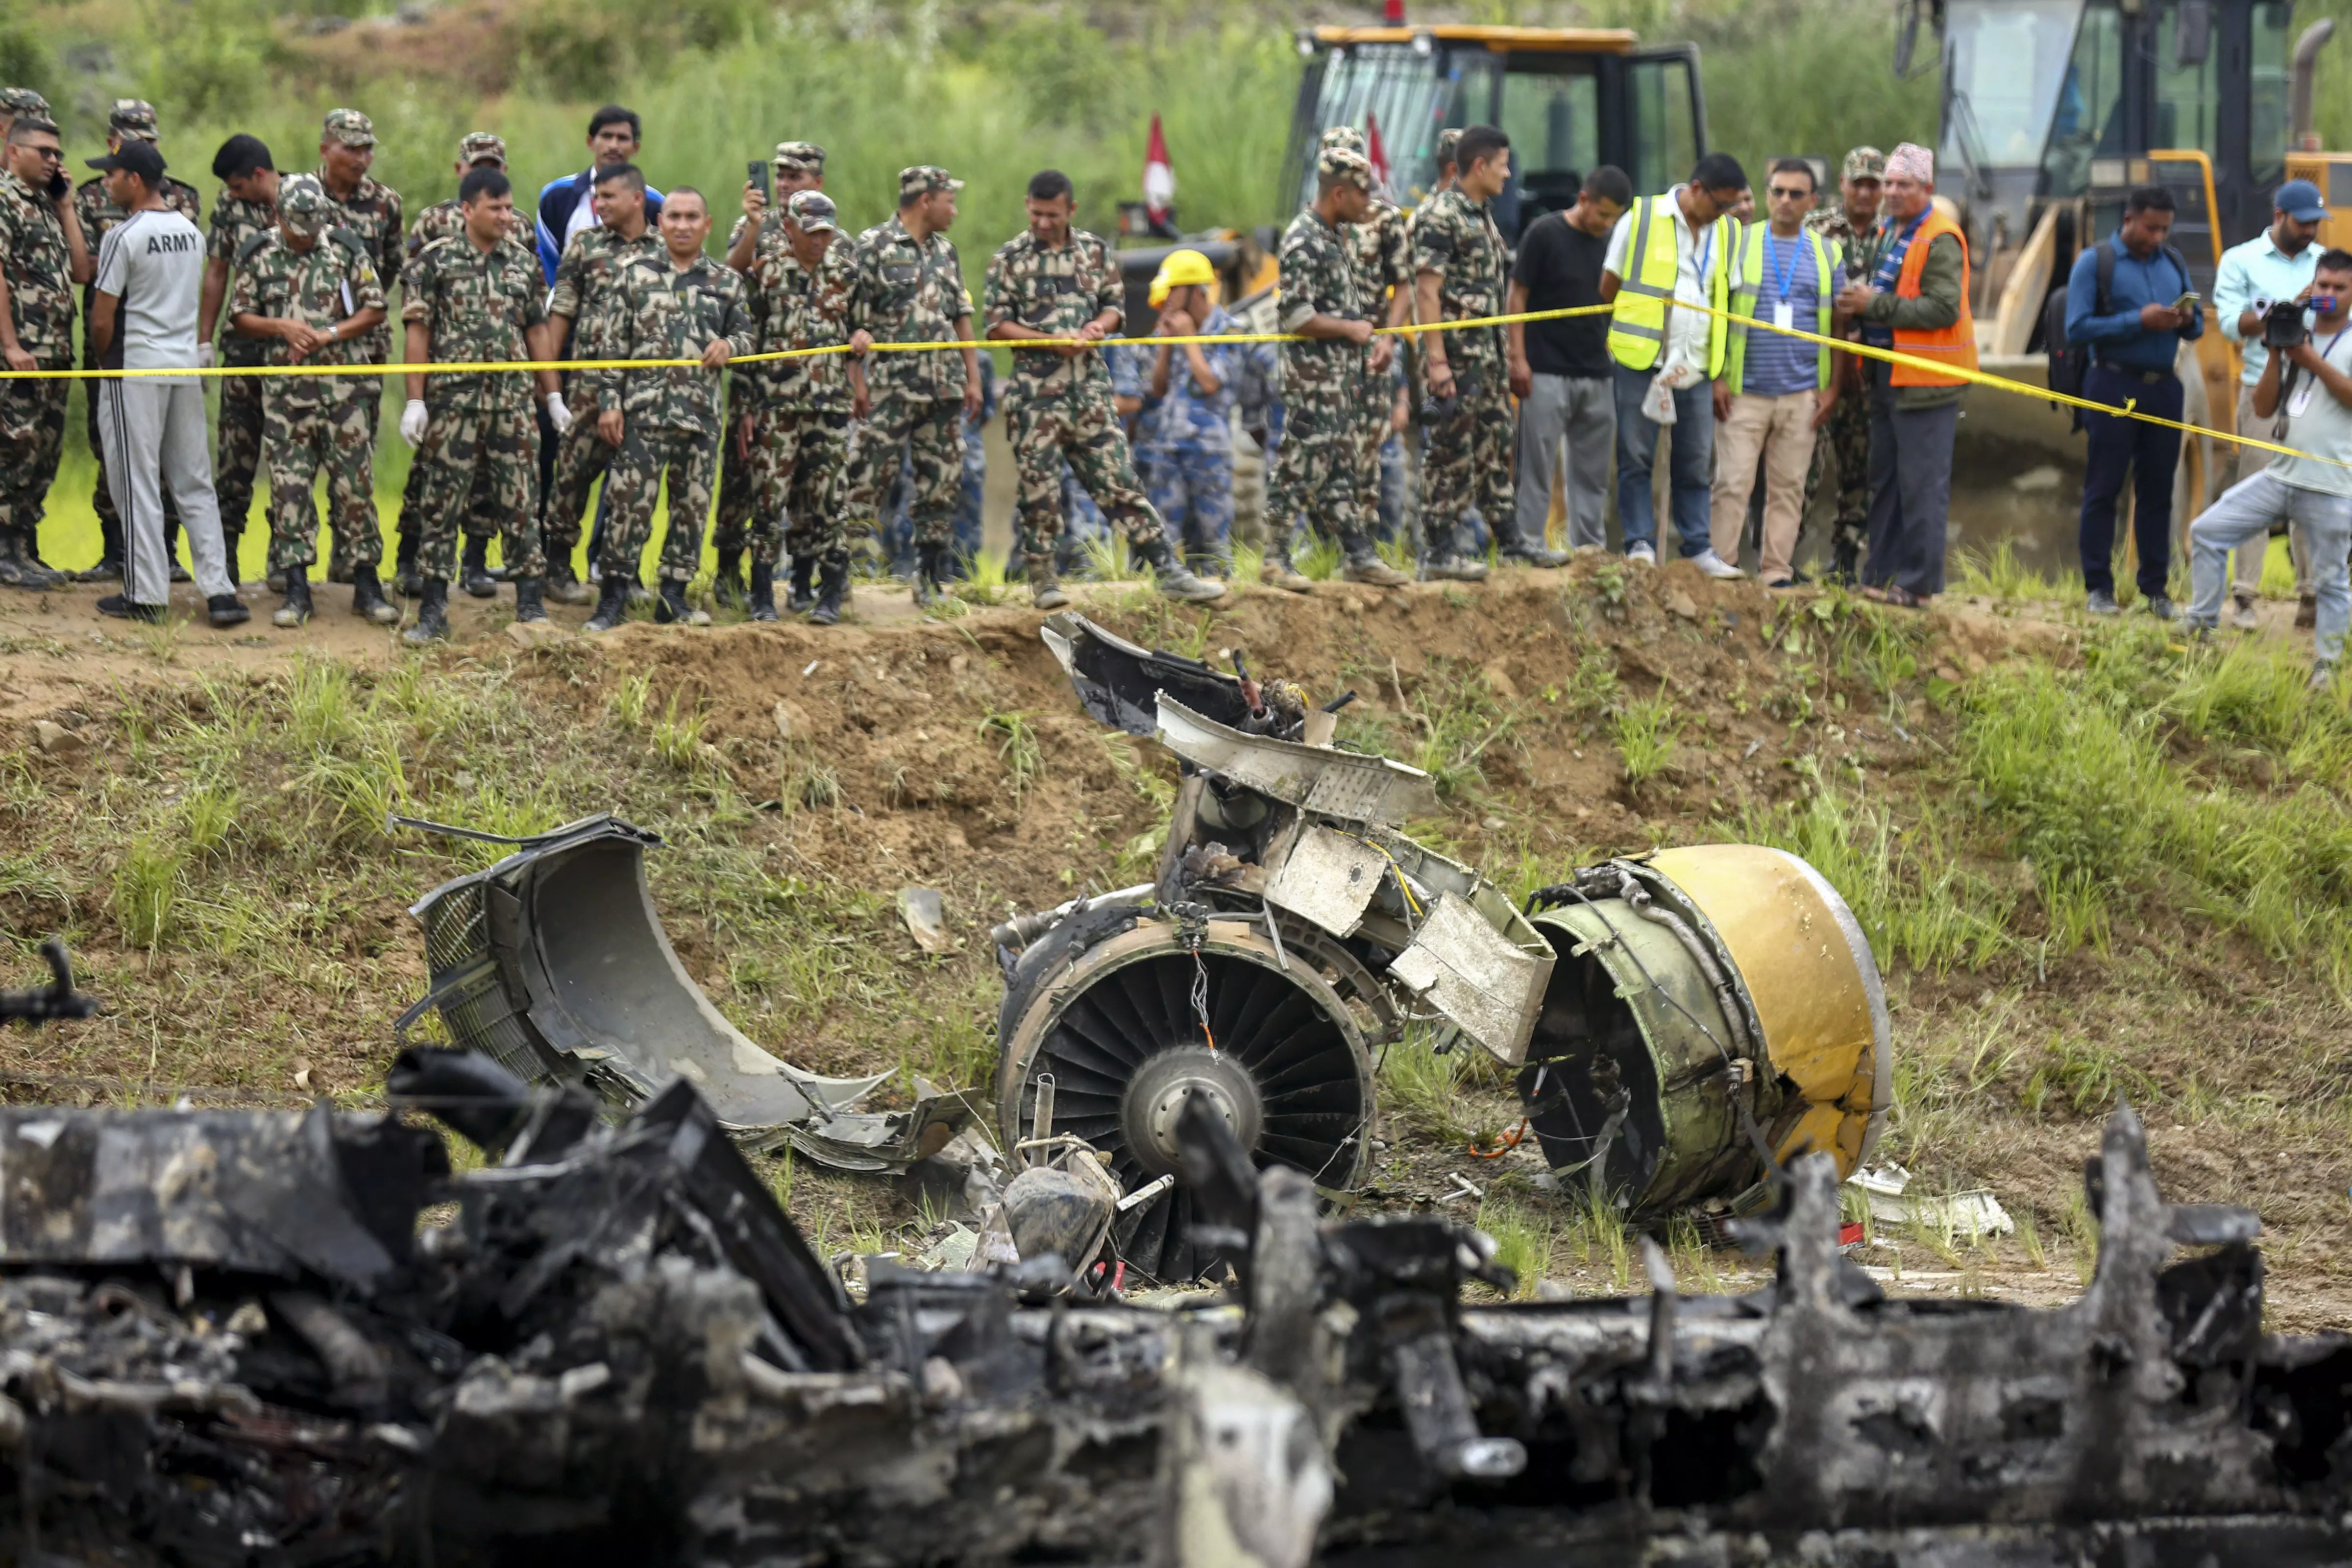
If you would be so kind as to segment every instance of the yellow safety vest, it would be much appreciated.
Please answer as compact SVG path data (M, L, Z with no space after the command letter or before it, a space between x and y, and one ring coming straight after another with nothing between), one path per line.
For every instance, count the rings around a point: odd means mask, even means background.
M1730 308L1740 319L1730 324L1727 376L1733 392L1744 392L1744 359L1749 330L1748 323L1755 319L1760 293L1761 270L1765 264L1767 225L1747 226L1738 252ZM1834 305L1832 277L1842 256L1842 248L1826 241L1817 232L1804 227L1801 237L1809 244L1818 280L1817 307L1814 319L1793 323L1823 337L1830 335ZM1823 346L1819 352L1819 386L1827 386L1831 373L1831 350Z
M1608 335L1609 350L1618 363L1639 371L1654 369L1662 358L1678 271L1678 249L1671 193L1636 199L1631 211L1630 241ZM1710 235L1702 235L1709 301L1717 309L1727 309L1732 254L1739 245L1740 225L1727 216L1717 219ZM1709 318L1708 377L1720 376L1726 355L1727 334L1719 329L1719 318Z

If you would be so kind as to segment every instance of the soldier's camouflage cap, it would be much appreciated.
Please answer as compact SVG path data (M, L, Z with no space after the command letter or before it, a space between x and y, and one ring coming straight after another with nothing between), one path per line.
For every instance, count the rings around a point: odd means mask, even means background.
M133 138L153 141L159 139L157 117L153 105L144 100L123 99L113 101L109 113L109 129L119 137Z
M326 228L331 208L327 193L316 180L305 175L290 175L281 180L276 201L277 213L285 228L292 235L313 237Z
M822 174L826 154L822 146L807 141L792 141L776 143L772 163L778 168L787 167L811 174Z
M1886 155L1876 148L1865 145L1853 149L1844 157L1842 168L1842 178L1845 180L1885 180Z
M47 118L52 113L47 100L37 91L26 88L12 87L0 89L0 110L13 116L36 116Z
M1463 128L1455 127L1441 131L1435 144L1435 160L1440 166L1454 161L1463 134Z
M1343 148L1361 155L1366 152L1368 145L1364 132L1351 126L1340 125L1328 128L1321 134L1319 145L1322 149Z
M1353 185L1368 193L1373 189L1373 177L1370 163L1360 153L1343 146L1326 146L1319 153L1318 166L1318 175Z
M919 165L902 169L899 177L899 194L902 201L914 197L939 192L955 192L964 188L964 182L954 178L942 167L932 165Z
M477 131L463 137L458 144L458 161L469 166L486 161L494 160L503 167L508 159L508 148L501 136L492 133Z
M809 232L839 231L835 205L829 197L817 190L795 192L786 202L786 214L797 227Z
M375 146L377 141L370 117L355 110L341 108L331 110L324 118L323 133L327 138L349 147L364 148Z

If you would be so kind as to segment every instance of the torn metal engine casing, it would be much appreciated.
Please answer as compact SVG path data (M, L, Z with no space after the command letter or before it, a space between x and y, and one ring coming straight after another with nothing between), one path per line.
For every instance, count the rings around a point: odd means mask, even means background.
M1702 1202L1752 1207L1772 1161L1819 1147L1850 1173L1873 1142L1892 1089L1884 992L1866 942L1836 892L1794 856L1756 846L1705 845L1587 869L1518 910L1495 884L1399 831L1397 823L1438 810L1427 775L1381 757L1305 742L1316 713L1197 662L1135 647L1072 613L1043 628L1088 713L1129 733L1155 735L1184 765L1155 883L1005 924L996 933L1008 979L999 1023L998 1126L1009 1146L1033 1126L1037 1078L1055 1077L1064 1126L1104 1149L1129 1186L1164 1171L1168 1109L1188 1090L1211 1093L1259 1159L1299 1168L1328 1190L1361 1185L1374 1092L1369 1058L1418 1020L1439 1025L1438 1050L1467 1038L1512 1067L1539 1145L1557 1171L1592 1181L1626 1209L1646 1216ZM1188 1200L1180 1190L1123 1218L1112 1238L1118 1256L1158 1278L1178 1278L1207 1260L1182 1243Z
M679 1077L692 1082L746 1146L766 1150L786 1145L835 1169L900 1172L966 1113L955 1096L925 1094L908 1111L866 1112L855 1108L890 1077L831 1078L803 1071L762 1049L729 1023L680 964L655 910L645 875L644 851L661 845L660 836L604 813L515 843L522 847L484 871L448 881L425 894L409 912L424 928L433 990L402 1019L403 1028L436 1007L453 1042L488 1054L530 1082L584 1084L622 1112L642 1104ZM488 835L415 823L478 839Z
M1778 1257L1775 1282L1746 1298L1677 1298L1668 1271L1649 1297L1554 1302L1465 1302L1468 1281L1510 1285L1485 1238L1436 1218L1322 1222L1312 1185L1286 1167L1258 1172L1216 1113L1187 1113L1178 1137L1202 1225L1228 1233L1239 1289L1230 1302L1179 1313L1055 1299L1050 1261L991 1274L925 1275L875 1262L866 1301L853 1304L685 1082L616 1126L600 1125L577 1090L536 1098L477 1058L415 1051L394 1071L394 1095L435 1103L504 1160L446 1181L436 1136L383 1117L47 1110L0 1117L0 1553L14 1561L278 1564L996 1563L1018 1559L1176 1565L1455 1562L1465 1542L1614 1563L1932 1568L1949 1563L2339 1564L2352 1555L2352 1340L2264 1335L2257 1226L2246 1211L2163 1203L2136 1116L2117 1113L2090 1176L2102 1253L2085 1295L2055 1312L1980 1301L1888 1301L1838 1253L1838 1182L1827 1157L1801 1159L1773 1211L1741 1222L1744 1240ZM460 1215L372 1274L336 1239L366 1233L394 1254L427 1197L454 1197ZM129 1175L101 1180L100 1151L130 1155L152 1201L121 1237L109 1220L140 1209Z

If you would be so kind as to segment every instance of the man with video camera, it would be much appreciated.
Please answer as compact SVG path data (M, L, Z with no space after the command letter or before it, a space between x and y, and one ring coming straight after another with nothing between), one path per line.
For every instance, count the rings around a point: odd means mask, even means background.
M2255 429L2251 400L2264 371L2263 319L2269 302L2306 298L2321 247L2315 241L2329 214L2317 186L2307 180L2283 183L2274 194L2272 224L2265 231L2221 254L2213 286L2215 318L2225 338L2243 348L2234 430L2247 434ZM2259 599L2268 539L2252 540L2235 559L2231 624L2249 632L2260 625L2253 607ZM2302 630L2313 626L2315 611L2308 578L2307 545L2298 533L2290 533L2289 543L2299 602L2294 625ZM2249 477L2266 465L2272 455L2252 446L2240 448L2237 478Z
M2192 601L2187 618L2194 633L2204 637L2218 622L2225 587L2227 552L2266 535L2282 519L2302 529L2308 542L2315 610L2314 689L2329 686L2352 613L2352 587L2347 587L2347 552L2352 552L2352 252L2331 248L2317 260L2308 306L2312 325L2304 327L2305 307L2294 299L2277 302L2266 311L2262 330L2269 354L2252 400L2258 430L2293 450L2225 492L2190 528Z

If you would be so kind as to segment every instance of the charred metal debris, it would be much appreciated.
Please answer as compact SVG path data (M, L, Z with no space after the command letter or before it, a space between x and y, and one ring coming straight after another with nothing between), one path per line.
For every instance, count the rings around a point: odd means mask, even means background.
M1180 1111L1173 1136L1197 1234L1234 1267L1228 1292L1171 1312L1085 1297L1052 1254L971 1273L919 1273L877 1261L855 1303L755 1176L696 1086L680 1080L614 1125L584 1090L535 1091L479 1053L415 1050L393 1073L394 1115L8 1108L0 1126L0 1556L38 1564L901 1564L1025 1561L1200 1565L1457 1562L1463 1550L1544 1550L1556 1561L1654 1564L2336 1563L2352 1553L2352 1341L2265 1335L2253 1217L2160 1200L2136 1116L2120 1110L2088 1175L2103 1241L2090 1289L2065 1309L1889 1300L1838 1253L1838 1176L1826 1155L1798 1160L1775 1207L1736 1223L1744 1243L1778 1260L1773 1283L1748 1297L1680 1297L1654 1249L1646 1298L1476 1304L1465 1283L1511 1284L1479 1233L1432 1218L1327 1222L1305 1175L1254 1161L1204 1096ZM458 1175L421 1107L491 1162Z

